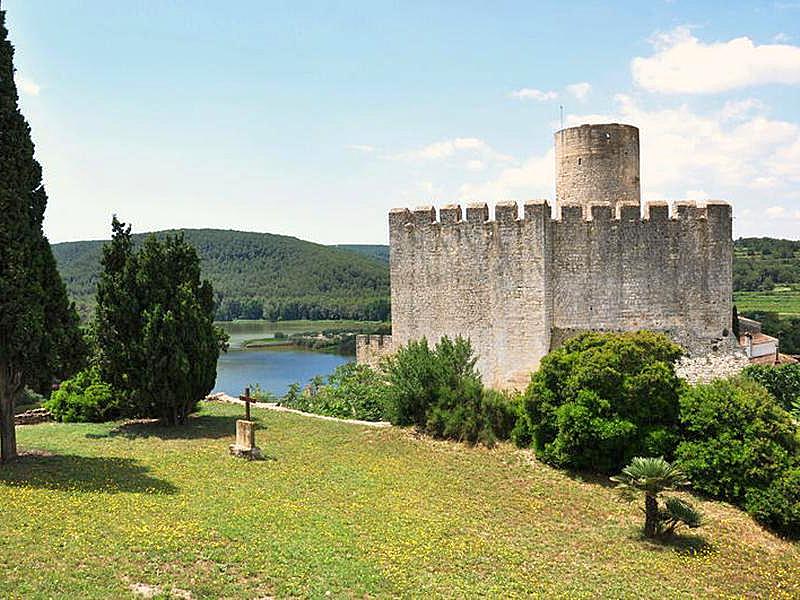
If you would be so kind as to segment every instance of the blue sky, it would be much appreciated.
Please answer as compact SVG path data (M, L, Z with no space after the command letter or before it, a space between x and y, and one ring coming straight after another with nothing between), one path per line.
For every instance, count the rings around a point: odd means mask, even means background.
M552 135L559 125L559 105L565 105L565 123L621 121L641 127L644 199L725 199L735 204L735 235L769 235L800 238L800 1L760 2L444 2L286 3L240 0L223 3L209 1L3 0L16 57L22 109L30 122L49 197L45 228L52 241L106 238L113 212L141 231L181 227L214 227L287 234L324 243L386 243L386 213L392 206L554 198Z

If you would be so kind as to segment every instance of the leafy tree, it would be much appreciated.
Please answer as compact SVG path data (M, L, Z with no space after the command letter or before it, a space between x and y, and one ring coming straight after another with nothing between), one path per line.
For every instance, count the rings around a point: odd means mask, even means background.
M796 460L796 465L785 470L766 487L750 488L746 493L744 506L747 511L760 522L788 536L795 538L800 538L800 460Z
M789 466L798 452L796 429L791 417L760 384L743 377L694 386L684 392L680 398L682 430L682 440L676 451L676 455L693 483L695 489L727 501L741 503L749 488L766 487Z
M800 364L787 364L785 365L750 365L743 370L743 375L763 385L785 410L793 413L800 405ZM800 420L800 411L796 416Z
M683 524L689 527L698 527L701 522L701 516L690 504L677 498L667 498L663 508L659 507L658 498L664 492L690 484L681 469L660 457L652 458L634 457L629 465L623 469L621 474L610 478L624 495L630 496L637 492L643 492L645 496L645 516L644 535L650 538L671 535L679 525Z
M620 469L636 455L670 455L677 444L679 393L683 385L675 374L674 363L683 351L663 334L641 331L624 333L587 333L568 340L563 346L544 357L523 398L523 423L518 425L515 436L518 441L531 439L537 455L544 461L559 467L614 472Z
M213 324L213 292L209 282L201 281L199 260L195 251L180 235L160 239L150 236L138 252L133 247L129 228L115 218L112 223L113 241L105 247L102 261L104 269L98 284L98 299L95 328L98 350L98 362L104 379L123 394L127 411L138 416L157 417L167 424L183 423L196 405L212 388L216 377L216 365L219 354L225 347L226 335Z
M29 127L19 110L17 91L14 81L13 50L5 24L5 12L0 10L0 460L7 461L15 458L17 451L13 408L26 385L39 392L48 392L54 378L70 375L83 361L84 346L77 324L77 314L68 303L64 286L58 275L50 247L41 229L47 198L42 182L41 167L34 158L34 150Z
M692 387L681 396L681 415L683 438L676 452L695 489L741 506L759 521L787 535L800 536L800 440L794 420L760 384L745 377L740 377Z
M405 426L414 424L423 429L427 421L429 407L436 404L444 390L453 391L458 390L468 385L467 381L480 383L479 375L475 369L476 358L468 341L460 337L452 340L445 336L432 349L425 338L418 341L411 341L388 359L385 368L388 382L391 387L387 409L389 417L393 424Z

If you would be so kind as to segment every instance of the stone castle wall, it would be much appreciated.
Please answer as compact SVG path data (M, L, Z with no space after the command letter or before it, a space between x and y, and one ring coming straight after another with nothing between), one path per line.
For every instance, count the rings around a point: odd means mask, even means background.
M734 345L730 334L732 249L730 207L723 203L710 203L706 206L679 202L670 218L666 204L650 203L643 220L637 207L624 207L615 218L611 204L604 203L587 207L563 206L559 219L552 219L547 202L526 203L520 217L516 203L498 204L492 221L486 204L469 205L463 215L459 206L442 207L438 218L433 207L393 210L389 217L393 330L392 349L419 337L434 342L444 335L469 337L478 356L477 365L488 385L521 387L549 349L579 331L648 329L666 332L695 355Z
M382 358L392 353L394 349L391 335L356 335L356 359L359 364L366 364L374 368L379 366Z
M710 202L705 208L692 203L677 203L672 219L664 203L648 203L646 219L641 219L639 207L623 207L620 219L614 219L608 206L591 206L591 220L583 220L578 207L563 207L560 221L553 221L553 326L556 337L560 330L625 330L648 329L665 332L692 352L701 353L731 341L732 255L731 208L727 204Z
M497 386L527 375L526 370L535 365L549 347L550 314L547 282L552 258L550 210L546 203L526 205L524 219L518 219L516 203L497 205L495 220L490 221L486 204L468 206L464 217L459 206L442 207L438 222L434 208L392 211L390 215L390 250L393 340L397 346L425 336L432 343L444 335L469 337L478 353L478 367L488 384Z

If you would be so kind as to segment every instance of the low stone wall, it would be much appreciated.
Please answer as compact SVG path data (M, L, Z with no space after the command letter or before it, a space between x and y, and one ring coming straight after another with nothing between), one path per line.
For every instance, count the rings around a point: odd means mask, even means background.
M736 375L750 363L743 351L732 352L712 353L697 357L684 357L679 360L676 366L676 372L678 376L692 384L699 383L706 383L718 379L723 379Z
M50 421L52 420L52 416L49 410L42 408L37 408L15 415L15 425L28 425L37 424Z
M383 358L394 353L395 349L393 343L391 335L356 335L356 356L358 364L365 364L374 368L378 366Z

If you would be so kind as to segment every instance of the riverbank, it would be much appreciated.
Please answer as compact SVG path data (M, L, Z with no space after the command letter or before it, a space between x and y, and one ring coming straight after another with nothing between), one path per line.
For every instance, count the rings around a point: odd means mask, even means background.
M355 356L355 336L361 334L373 334L390 333L391 323L378 321L355 321L351 320L331 321L319 321L299 320L297 321L237 321L216 323L230 335L230 348L235 349L278 349L294 347L315 351Z

